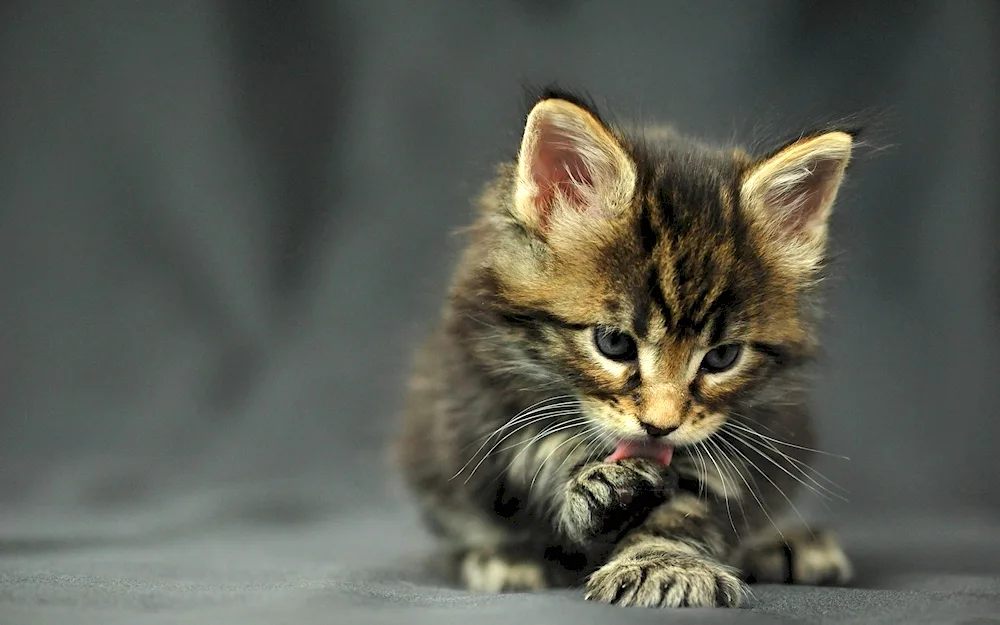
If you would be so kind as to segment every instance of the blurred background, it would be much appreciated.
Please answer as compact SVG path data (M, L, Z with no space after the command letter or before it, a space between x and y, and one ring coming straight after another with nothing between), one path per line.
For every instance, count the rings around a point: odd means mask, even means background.
M822 471L849 491L850 504L830 504L842 524L880 519L897 529L934 514L997 520L1000 500L999 384L1000 2L601 2L567 0L490 2L7 2L0 5L0 535L7 546L52 540L136 538L202 523L316 521L372 510L407 510L388 472L384 441L393 432L409 355L434 321L461 241L453 232L471 219L470 202L497 162L516 151L524 108L522 85L552 82L585 90L616 118L662 120L714 142L765 143L822 120L863 112L875 121L871 144L854 163L833 222L838 277L830 281L826 358L814 397L825 449L851 459L823 461Z

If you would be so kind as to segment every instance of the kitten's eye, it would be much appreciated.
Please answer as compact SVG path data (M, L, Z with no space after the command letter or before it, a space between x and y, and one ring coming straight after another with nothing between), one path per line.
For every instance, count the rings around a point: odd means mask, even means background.
M623 362L635 360L637 356L637 346L635 340L627 334L612 328L600 326L594 328L594 341L600 353L612 361Z
M719 373L730 369L737 361L742 352L743 346L737 343L732 343L719 346L712 349L706 353L700 366L701 370L707 373Z

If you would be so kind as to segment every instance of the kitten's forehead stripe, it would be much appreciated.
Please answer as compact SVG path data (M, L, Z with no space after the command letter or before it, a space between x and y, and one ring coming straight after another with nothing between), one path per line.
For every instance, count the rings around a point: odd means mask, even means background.
M664 323L667 331L679 337L701 336L710 325L715 336L724 331L724 320L720 317L726 306L732 304L730 278L735 272L736 246L742 243L729 186L735 184L709 169L702 178L678 175L678 168L690 165L673 163L673 167L660 165L649 168L641 180L648 187L636 193L641 199L638 216L639 243L644 254L652 261L644 287L635 294L633 328L640 339L646 338L652 323Z
M660 275L656 264L651 264L644 284L644 288L636 297L635 313L633 319L633 327L638 338L645 339L649 336L650 323L655 318L654 311L665 326L669 329L673 317L670 307L663 292Z
M643 252L648 255L652 255L658 243L658 236L652 222L651 212L654 208L650 206L649 200L643 203L638 224L639 235L639 239Z

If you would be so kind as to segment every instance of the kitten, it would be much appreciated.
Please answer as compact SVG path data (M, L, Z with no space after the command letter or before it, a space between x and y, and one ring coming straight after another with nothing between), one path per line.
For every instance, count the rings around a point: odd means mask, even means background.
M801 374L816 349L817 283L823 272L828 218L853 149L854 133L837 130L808 134L763 157L709 147L655 127L634 132L605 122L592 105L567 93L548 92L530 109L516 161L505 164L480 199L480 214L454 277L441 324L417 356L403 426L396 447L402 474L419 499L428 525L456 548L459 577L472 590L492 593L584 584L588 599L628 606L739 606L748 595L747 582L843 583L851 573L847 559L830 535L801 526L779 532L774 522L797 483L815 484L807 464L813 443Z

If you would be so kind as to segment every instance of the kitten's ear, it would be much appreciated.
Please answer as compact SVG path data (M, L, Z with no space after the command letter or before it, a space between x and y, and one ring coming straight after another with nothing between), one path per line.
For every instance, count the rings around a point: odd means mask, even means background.
M798 140L751 167L743 178L741 188L741 203L760 227L771 245L776 246L785 257L799 269L809 271L821 263L825 250L828 220L852 152L853 137L845 132L835 131Z
M546 99L536 104L528 115L518 159L515 205L516 217L531 228L544 232L563 217L569 218L611 216L630 200L636 186L636 166L609 130L592 114L581 107L561 99Z

